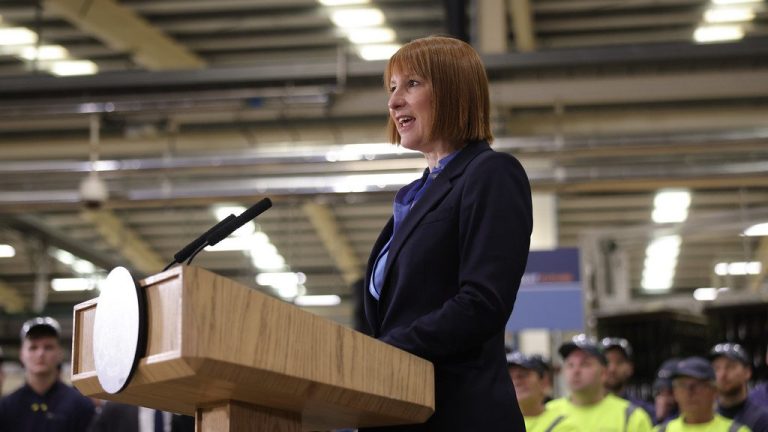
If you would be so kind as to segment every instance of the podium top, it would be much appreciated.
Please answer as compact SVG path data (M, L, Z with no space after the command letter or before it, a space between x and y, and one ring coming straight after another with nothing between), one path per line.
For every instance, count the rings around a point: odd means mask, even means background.
M432 364L425 360L228 279L196 267L177 267L141 281L140 286L146 299L148 328L146 356L141 358L134 377L123 392L113 395L104 392L96 377L92 352L94 316L98 302L94 299L77 305L74 311L73 352L73 384L85 395L186 414L193 414L195 409L219 401L232 400L291 413L301 417L304 427L314 429L418 423L425 421L434 411L434 376Z

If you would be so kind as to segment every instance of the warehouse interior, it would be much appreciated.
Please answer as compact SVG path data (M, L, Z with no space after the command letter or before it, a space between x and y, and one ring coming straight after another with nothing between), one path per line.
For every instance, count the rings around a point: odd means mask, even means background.
M381 76L393 46L436 33L467 39L482 54L490 80L495 150L514 154L526 168L535 197L534 249L579 248L587 331L635 331L651 319L704 329L702 343L721 336L751 343L766 377L764 330L768 320L768 6L764 0L739 3L709 0L371 0L363 5L339 6L319 0L43 0L34 2L13 0L0 3L0 344L9 354L18 349L20 324L30 316L51 315L71 332L73 305L97 296L99 283L114 266L126 266L138 279L161 271L179 249L226 216L269 196L275 205L222 248L201 252L194 264L349 326L354 320L353 284L362 278L372 244L390 216L394 192L420 175L425 166L422 156L386 143L387 98ZM371 26L384 31L355 34L342 25L342 12L360 8L373 9ZM304 296L328 296L329 306L304 306ZM655 357L639 368L642 374L656 369ZM727 9L750 12L736 17L716 14ZM665 355L687 350L685 342Z

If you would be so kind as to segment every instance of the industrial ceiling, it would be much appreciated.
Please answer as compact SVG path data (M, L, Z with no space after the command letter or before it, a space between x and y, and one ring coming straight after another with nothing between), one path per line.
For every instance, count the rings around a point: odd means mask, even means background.
M97 75L52 76L45 60L0 50L0 243L13 246L16 256L0 259L0 306L8 316L0 331L6 343L14 339L21 318L41 311L69 320L72 305L96 295L96 291L52 292L49 280L78 273L51 253L61 249L102 269L125 264L139 276L159 272L177 250L216 223L215 208L232 203L247 206L269 196L276 205L256 221L293 272L304 272L306 294L339 294L341 305L312 310L345 323L351 323L352 283L361 277L372 243L390 215L393 192L425 168L421 157L384 144L387 100L380 80L385 61L367 61L331 19L334 9L313 0L46 0L0 2L0 26L25 28L39 35L36 44L63 46L73 59L87 60L99 67ZM768 221L768 16L765 2L748 2L754 16L742 25L743 37L726 42L699 44L692 39L715 2L704 0L486 0L470 1L378 0L367 5L380 9L399 43L436 33L467 37L483 55L491 82L495 147L518 156L526 167L535 193L554 201L552 230L558 247L594 246L604 260L593 262L621 268L633 302L651 296L641 285L646 249L656 235L679 234L681 241L672 286L652 298L689 296L696 287L725 287L756 295L765 288L768 240L741 235L748 226ZM274 295L275 290L256 284L257 269L246 251L201 253L194 263ZM682 223L655 224L651 219L656 192L670 188L690 191L688 218ZM107 185L109 198L96 209L86 208L79 187L93 169ZM763 262L758 275L717 276L714 265L721 262Z

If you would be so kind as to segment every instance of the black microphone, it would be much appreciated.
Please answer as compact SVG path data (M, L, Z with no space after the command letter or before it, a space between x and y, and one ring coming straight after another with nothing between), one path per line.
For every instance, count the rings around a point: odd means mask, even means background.
M181 263L192 255L200 247L207 243L209 235L218 229L237 218L232 214L227 216L227 217L220 221L176 253L172 262L167 265L164 271L171 267L174 263Z
M265 198L260 201L249 208L228 223L213 231L207 238L207 245L213 246L228 236L233 232L271 207L272 203L269 198Z

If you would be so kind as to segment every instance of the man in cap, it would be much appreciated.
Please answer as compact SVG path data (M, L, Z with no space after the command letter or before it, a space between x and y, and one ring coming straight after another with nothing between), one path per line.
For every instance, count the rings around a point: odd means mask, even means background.
M606 377L607 360L600 345L593 339L582 334L575 337L570 341L560 346L559 353L564 360L563 369L567 386L571 392L568 397L554 400L547 404L547 408L568 416L585 431L618 432L646 432L652 430L651 420L646 412L627 401L606 392L603 383Z
M689 357L678 362L672 375L673 394L680 408L680 416L656 427L656 432L750 432L749 428L717 414L714 407L717 392L715 384L715 373L708 361L701 357Z
M507 354L508 370L514 386L520 408L523 415L527 432L581 432L580 428L564 414L557 413L545 408L544 401L550 385L547 375L547 367L541 356L527 356L518 351Z
M627 339L616 337L606 337L601 340L600 344L607 360L607 373L604 385L607 391L619 397L630 401L631 403L644 409L653 420L654 417L654 409L652 404L634 395L628 393L627 385L634 373L633 351L632 347Z
M758 406L747 398L747 384L753 374L749 356L742 346L736 343L720 343L711 348L708 356L715 371L717 392L718 413L727 418L732 419L748 427L754 432L768 432L768 409Z
M657 372L657 374L653 384L654 404L655 411L654 420L656 424L661 424L679 416L679 410L673 394L672 385L672 377L676 364L682 359L678 358L671 358L664 361Z
M90 400L83 396L76 390L59 381L60 367L63 360L63 350L60 344L61 327L57 321L49 317L37 317L26 322L22 325L20 360L25 369L25 384L20 389L0 400L0 427L5 432L81 432L87 430L94 413L94 407Z

